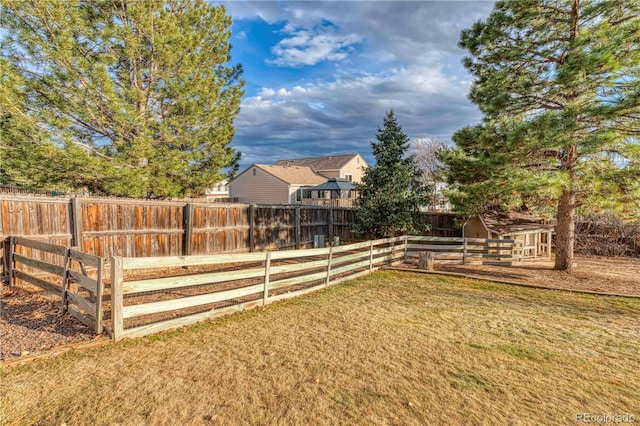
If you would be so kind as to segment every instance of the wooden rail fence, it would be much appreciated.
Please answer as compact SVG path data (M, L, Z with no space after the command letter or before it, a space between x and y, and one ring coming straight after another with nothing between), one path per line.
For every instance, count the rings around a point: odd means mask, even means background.
M367 274L383 265L402 259L404 255L404 236L340 246L302 250L292 250L258 253L146 258L124 258L116 256L111 258L112 305L110 333L115 340L146 335L159 331L182 326L213 317L268 304L275 301L297 296ZM221 266L230 265L234 266L221 271L203 272L186 276L166 276L129 280L125 278L128 272L143 268L147 273L154 268L164 272L168 268L192 268L213 265ZM138 323L138 318L147 319Z
M470 238L404 236L344 245L310 249L208 255L133 257L111 256L110 261L110 318L104 322L103 293L104 259L75 249L20 237L10 237L8 249L8 274L10 285L19 279L61 296L63 313L67 311L101 334L103 325L114 340L140 336L189 324L225 314L268 304L275 301L297 296L370 273L384 265L416 258L420 252L435 252L435 263L478 263L509 262L520 259L521 242L514 240L491 240Z
M435 263L461 264L507 264L515 260L517 261L523 259L522 241L518 240L445 237L415 236L406 236L407 259L417 259L420 251L431 251L435 253Z
M103 316L102 299L104 288L102 277L104 268L104 259L99 257L66 247L20 237L10 237L8 248L8 261L7 276L10 287L18 279L39 287L52 294L60 296L62 313L68 312L100 335L103 330ZM55 258L59 258L58 262L51 262ZM50 261L39 260L43 258ZM42 254L37 257L36 253Z

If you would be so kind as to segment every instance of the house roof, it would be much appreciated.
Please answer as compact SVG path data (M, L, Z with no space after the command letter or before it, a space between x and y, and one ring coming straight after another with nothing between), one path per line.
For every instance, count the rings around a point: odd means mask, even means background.
M528 213L516 212L491 212L482 214L479 216L487 229L491 231L503 235L529 231L542 230L550 230L554 228L555 224L546 222L545 219L538 217Z
M326 177L320 175L316 173L309 167L289 166L290 167L276 165L255 164L251 167L256 167L270 174L288 184L309 185L316 185L326 181Z
M359 154L355 153L350 154L345 154L330 156L287 159L277 161L272 165L283 166L301 166L308 167L315 171L334 170L338 170L345 166L345 165Z
M350 181L346 179L338 178L331 178L326 182L322 184L310 188L311 190L324 191L330 191L351 190L355 190L355 185Z

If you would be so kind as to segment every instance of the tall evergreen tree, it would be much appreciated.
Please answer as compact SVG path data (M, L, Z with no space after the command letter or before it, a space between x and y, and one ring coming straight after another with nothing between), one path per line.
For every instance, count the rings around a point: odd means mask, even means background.
M238 112L243 89L241 65L229 66L231 17L226 16L224 7L211 5L203 0L154 0L42 1L8 0L2 4L2 57L6 59L3 69L3 81L13 72L20 76L20 97L0 100L3 115L12 119L3 121L3 134L15 134L21 127L39 129L39 146L54 147L65 151L58 166L77 183L103 193L132 196L187 196L202 193L205 188L223 177L222 169L236 170L239 156L229 145L234 133L233 119ZM10 157L21 150L6 149ZM14 146L22 141L12 140Z
M450 180L458 183L458 202L464 200L467 210L479 210L491 203L510 203L523 198L555 199L557 212L556 269L570 270L573 264L574 220L577 205L587 203L604 208L620 207L632 215L640 213L640 124L640 2L611 0L538 0L534 1L498 1L488 19L462 32L460 45L471 53L463 63L475 77L470 96L485 115L485 124L459 131L454 138L459 147L442 156L450 171Z
M66 191L72 187L86 186L85 181L90 180L88 176L83 176L82 171L88 171L97 166L94 158L88 157L82 148L73 145L64 150L50 140L48 131L37 126L33 121L24 119L28 100L24 89L24 79L7 62L4 58L0 58L1 79L0 84L0 184L15 185L28 188Z
M354 230L357 235L368 238L389 237L409 233L420 233L427 229L419 213L419 208L428 204L428 188L421 183L422 172L415 161L415 157L406 155L409 145L409 138L402 130L392 109L385 117L382 128L378 128L376 138L378 142L371 142L372 151L376 161L375 167L365 170L361 183L357 185L358 194L356 216Z

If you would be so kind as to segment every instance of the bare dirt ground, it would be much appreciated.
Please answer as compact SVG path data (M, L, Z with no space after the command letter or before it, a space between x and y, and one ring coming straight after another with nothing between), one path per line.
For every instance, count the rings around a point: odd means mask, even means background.
M57 346L89 340L96 336L93 332L69 314L61 315L59 298L48 297L38 288L23 284L12 288L2 285L0 289L0 360L27 355L47 350Z
M553 270L554 263L545 260L527 261L515 263L511 266L477 265L435 265L435 269L441 271L462 273L474 276L485 277L561 289L583 290L608 293L640 295L640 258L618 258L578 256L575 260L576 265L573 272L569 273Z
M68 314L60 315L60 299L45 296L43 292L27 284L20 284L12 289L2 285L0 292L0 361L43 351L62 345L90 340L96 336L93 332ZM577 257L575 271L568 273L553 270L553 263L546 261L526 261L509 266L473 265L436 265L435 270L462 273L477 277L483 277L562 289L585 290L609 293L640 295L640 259L631 258ZM416 265L402 265L410 268Z

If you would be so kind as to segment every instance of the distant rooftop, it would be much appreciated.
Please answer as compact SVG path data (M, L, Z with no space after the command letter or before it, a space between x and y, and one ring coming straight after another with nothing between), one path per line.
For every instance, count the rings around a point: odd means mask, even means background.
M296 166L288 166L276 165L254 164L254 166L274 176L288 184L317 185L326 182L327 178L315 173L310 167Z
M356 153L352 153L350 154L342 154L329 156L285 159L277 161L272 165L279 166L297 166L308 167L315 171L321 172L322 171L337 170L343 167L354 158L360 154Z

